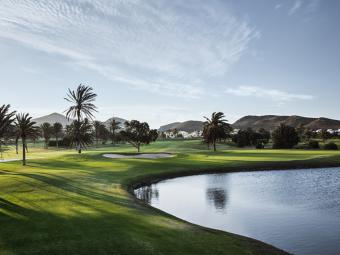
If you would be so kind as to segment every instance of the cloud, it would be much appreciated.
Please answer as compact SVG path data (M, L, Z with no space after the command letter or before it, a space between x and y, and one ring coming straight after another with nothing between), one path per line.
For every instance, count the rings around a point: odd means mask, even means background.
M300 0L296 0L293 5L291 9L289 11L289 15L293 15L295 13L300 9L302 5L302 1Z
M251 41L259 37L260 33L246 22L237 18L224 1L179 1L103 0L98 1L82 0L72 0L68 1L58 0L33 1L29 0L2 0L0 11L0 38L13 40L27 47L60 57L60 60L69 63L74 66L93 71L120 85L153 93L164 95L194 98L200 97L204 92L203 85L212 78L224 75L243 55L248 48Z
M237 95L235 96L251 97L264 98L281 103L282 103L294 100L310 100L314 99L314 96L310 95L302 94L294 94L274 89L267 89L255 86L240 86L237 88L231 88L224 91L228 94Z

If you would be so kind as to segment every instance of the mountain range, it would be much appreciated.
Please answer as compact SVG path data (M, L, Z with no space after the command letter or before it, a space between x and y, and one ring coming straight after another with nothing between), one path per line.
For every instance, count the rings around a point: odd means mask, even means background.
M267 115L262 116L246 116L236 121L233 125L234 128L240 129L244 129L251 128L257 130L263 128L267 130L273 130L282 123L296 128L302 125L306 128L313 130L324 129L340 129L340 121L338 120L330 119L321 117L319 118L312 118L300 116L289 116Z
M267 130L273 130L282 123L290 126L297 127L302 125L306 128L313 130L322 129L340 129L340 121L338 120L320 117L321 118L314 118L292 115L294 116L269 115L257 116L253 116L249 115L241 118L232 124L233 128L238 129L244 129L251 128L255 130L263 128ZM184 131L189 132L199 131L203 130L203 126L204 122L202 121L189 120L184 122L176 122L161 126L158 130L162 132L175 129L179 131ZM38 126L45 122L52 124L56 122L60 122L64 127L71 123L64 115L57 113L46 115L32 120L36 122ZM120 123L121 128L126 121L124 118L114 117L115 120ZM103 122L107 127L112 118L111 118Z
M46 122L51 124L52 125L57 122L61 123L64 127L67 125L71 124L72 120L68 120L65 115L58 113L54 113L33 119L32 121L36 122L36 125L39 126L44 123ZM115 120L120 123L121 128L127 120L118 117L114 117ZM110 122L113 118L111 118L103 122L108 128Z

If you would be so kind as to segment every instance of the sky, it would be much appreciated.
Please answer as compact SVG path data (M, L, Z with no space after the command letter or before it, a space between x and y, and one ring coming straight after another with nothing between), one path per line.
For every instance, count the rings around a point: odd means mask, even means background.
M113 116L150 122L152 128L172 122L190 120L201 120L215 111L223 111L230 123L246 115L278 114L336 118L340 119L339 97L340 93L340 0L209 0L172 0L0 0L0 104L11 104L12 108L20 112L29 112L34 118L54 112L62 113L69 105L64 99L69 88L75 89L80 83L91 86L98 95L96 103L98 107L97 119L105 120Z

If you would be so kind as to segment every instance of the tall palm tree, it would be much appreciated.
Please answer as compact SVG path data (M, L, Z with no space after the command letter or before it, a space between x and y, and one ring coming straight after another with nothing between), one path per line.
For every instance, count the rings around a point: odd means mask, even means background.
M1 159L2 157L2 145L5 134L7 133L9 128L13 122L14 120L13 118L15 114L15 111L11 112L10 111L10 104L6 105L5 104L0 107L0 147Z
M61 135L63 131L63 125L61 123L57 122L53 124L53 134L56 140L56 146L58 150L59 147L59 138Z
M80 130L81 126L80 124L84 118L88 118L92 120L94 116L92 112L97 112L96 107L93 103L98 95L93 92L93 88L91 87L80 84L75 91L70 89L69 88L67 96L65 100L72 104L66 111L66 116L68 119L73 118L78 122L75 126L76 129L74 135L75 135L74 139L75 139L77 149L79 153L81 153L82 145Z
M214 112L211 117L210 119L206 117L203 117L207 120L204 124L203 136L206 143L214 145L213 146L214 151L216 151L216 143L218 139L223 139L227 137L227 134L231 129L230 125L226 122L228 121L224 119L225 117L224 113L220 112Z
M30 117L28 113L22 113L16 115L15 125L16 127L17 136L21 138L23 149L22 147L23 161L22 159L23 165L26 165L26 157L27 145L26 141L28 137L31 137L36 135L38 131L38 127L35 127L36 122L32 122L32 117Z

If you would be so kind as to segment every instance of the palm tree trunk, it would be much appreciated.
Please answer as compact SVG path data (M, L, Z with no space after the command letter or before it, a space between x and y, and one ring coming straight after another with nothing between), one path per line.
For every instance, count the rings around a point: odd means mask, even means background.
M23 146L22 150L23 156L23 166L27 165L26 164L26 141L23 137L22 139L22 142Z
M80 135L80 112L78 109L77 115L77 119L78 123L77 128L77 145L78 153L81 154L82 150L81 151L80 137L79 139Z
M59 149L58 140L58 136L56 136L56 143L57 151Z
M213 142L214 152L216 152L216 141L214 140Z

